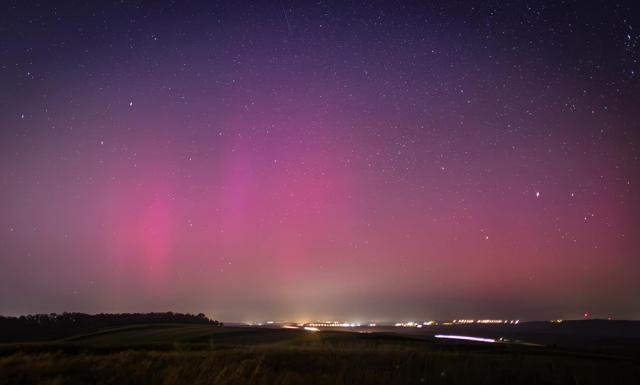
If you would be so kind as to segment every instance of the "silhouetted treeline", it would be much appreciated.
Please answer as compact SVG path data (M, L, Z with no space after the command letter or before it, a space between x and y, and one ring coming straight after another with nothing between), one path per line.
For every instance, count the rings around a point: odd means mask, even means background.
M165 312L163 313L127 313L105 314L63 313L39 314L14 317L0 316L0 342L55 339L98 330L102 328L138 324L164 324L169 323L192 324L207 324L215 326L223 326L221 322L207 318L203 313L197 314Z

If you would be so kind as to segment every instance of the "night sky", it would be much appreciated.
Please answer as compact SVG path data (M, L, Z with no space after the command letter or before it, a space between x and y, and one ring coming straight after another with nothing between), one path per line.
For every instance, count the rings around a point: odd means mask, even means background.
M640 318L640 13L631 2L533 1L352 3L276 0L255 2L139 1L3 1L0 21L0 315L72 311L92 312L198 311L222 320L419 320L457 318L509 318L534 319L595 317Z

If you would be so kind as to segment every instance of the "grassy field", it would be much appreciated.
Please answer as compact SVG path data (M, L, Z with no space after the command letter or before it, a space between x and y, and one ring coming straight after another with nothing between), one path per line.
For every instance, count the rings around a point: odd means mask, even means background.
M141 325L108 329L51 342L0 344L0 384L295 384L640 384L640 364L632 358L615 357L524 346L444 343L422 338L385 334L366 334L326 331L317 333L294 330L233 327L215 327L204 325Z

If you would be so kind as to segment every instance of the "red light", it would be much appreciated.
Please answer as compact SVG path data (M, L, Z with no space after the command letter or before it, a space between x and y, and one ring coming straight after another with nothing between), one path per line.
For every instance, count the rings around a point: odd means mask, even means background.
M586 312L583 314L583 316L585 319L588 318L589 314L590 313Z

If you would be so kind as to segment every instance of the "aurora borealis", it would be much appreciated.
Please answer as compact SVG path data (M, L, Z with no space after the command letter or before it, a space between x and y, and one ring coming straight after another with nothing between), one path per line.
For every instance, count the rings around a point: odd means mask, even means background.
M468 2L464 1L376 3L266 1L254 2L54 2L6 1L0 22L0 314L75 311L202 311L221 320L312 319L377 320L501 317L530 319L579 318L586 310L595 317L640 318L640 191L640 15L631 2Z

